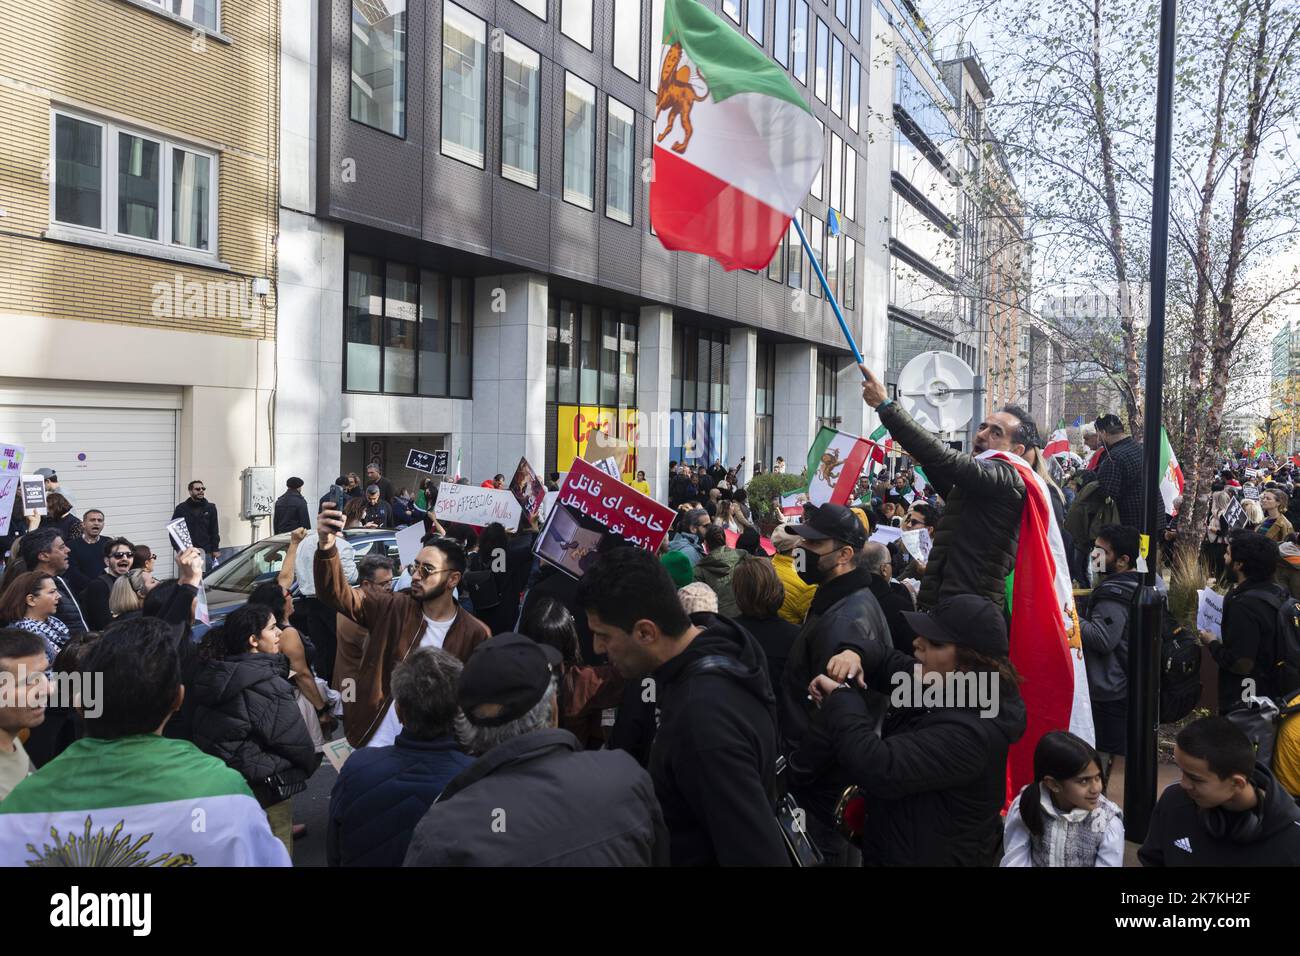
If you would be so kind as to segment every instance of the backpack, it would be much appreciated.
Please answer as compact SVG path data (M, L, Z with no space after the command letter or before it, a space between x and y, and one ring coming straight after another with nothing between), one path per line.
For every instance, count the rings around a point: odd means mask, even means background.
M1091 544L1096 538L1102 527L1109 524L1121 524L1118 508L1113 499L1106 495L1097 481L1093 480L1085 484L1076 495L1067 512L1065 520L1065 529L1070 535L1078 547L1086 543Z
M1236 726L1246 735L1255 751L1257 760L1271 767L1281 753L1286 761L1295 761L1294 744L1289 738L1283 742L1284 751L1274 751L1283 721L1300 711L1300 701L1288 704L1284 696L1280 704L1270 697L1251 697L1230 709L1222 715Z
M1272 672L1277 683L1276 688L1280 694L1288 695L1300 688L1300 601L1277 586L1270 590L1252 591L1242 597L1256 597L1275 610L1275 619Z
M1199 643L1194 633L1177 622L1168 609L1167 594L1160 594L1163 604L1160 664L1159 722L1164 723L1175 722L1184 718L1196 707L1202 692L1200 676L1202 656ZM1110 580L1103 582L1094 589L1090 600L1095 601L1100 597L1111 597L1128 603L1131 610L1138 586L1133 580Z
M483 566L481 557L475 552L469 556L466 572L462 575L462 582L467 592L475 613L492 609L498 606L501 601L493 572Z

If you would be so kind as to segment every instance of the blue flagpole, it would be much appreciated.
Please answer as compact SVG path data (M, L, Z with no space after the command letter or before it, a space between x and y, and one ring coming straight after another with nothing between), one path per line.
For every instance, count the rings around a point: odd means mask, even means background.
M864 364L864 360L852 333L843 315L839 304L829 286L822 269L812 249L800 223L800 216L796 213L792 220L805 252L833 310L842 332L858 364Z

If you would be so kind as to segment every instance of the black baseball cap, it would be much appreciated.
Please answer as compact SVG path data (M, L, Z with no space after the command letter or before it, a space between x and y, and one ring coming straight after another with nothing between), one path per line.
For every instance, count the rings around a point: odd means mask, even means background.
M469 721L478 726L498 726L522 717L542 699L553 677L559 678L563 659L558 650L519 634L509 632L492 637L478 646L463 669L458 688L458 703ZM476 717L473 710L487 704L500 705L500 712L491 717Z
M805 509L804 523L787 526L789 531L808 540L819 540L834 539L850 545L856 550L860 550L866 542L866 534L860 521L849 508L839 504L827 503L819 506L812 506Z
M903 617L916 633L935 643L965 646L988 657L1005 657L1010 653L1006 618L993 602L984 597L971 594L962 594L940 600L929 613L901 611Z
M1123 424L1119 416L1113 413L1106 413L1097 418L1094 423L1095 428L1100 432L1109 433L1123 429Z

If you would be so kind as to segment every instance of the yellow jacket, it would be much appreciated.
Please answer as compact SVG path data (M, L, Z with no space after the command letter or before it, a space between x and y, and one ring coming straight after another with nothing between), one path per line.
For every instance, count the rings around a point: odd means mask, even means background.
M779 617L797 626L802 624L817 588L804 582L795 570L792 555L778 553L772 557L773 566L784 588L785 594L784 602L778 612Z

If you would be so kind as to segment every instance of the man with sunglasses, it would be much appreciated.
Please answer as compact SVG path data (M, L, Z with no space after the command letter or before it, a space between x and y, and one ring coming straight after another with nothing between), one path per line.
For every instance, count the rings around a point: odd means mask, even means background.
M130 572L134 559L134 545L125 537L117 537L107 542L103 547L103 560L104 572L89 583L78 598L88 629L92 631L101 631L113 620L109 608L109 600L113 586L119 576Z
M219 522L216 506L205 498L206 487L203 481L193 479L188 486L190 497L176 506L171 520L181 518L185 520L192 544L206 554L205 571L210 570L212 561L216 559L220 546Z
M340 687L344 698L344 728L347 739L354 747L391 745L402 728L388 691L392 670L416 647L438 647L466 662L477 646L491 636L487 626L459 606L454 595L466 569L466 555L459 544L447 538L428 536L409 569L412 586L396 593L374 588L350 589L336 547L336 537L345 525L342 513L327 507L318 516L318 544L312 564L317 598L370 632L356 669L355 687Z

